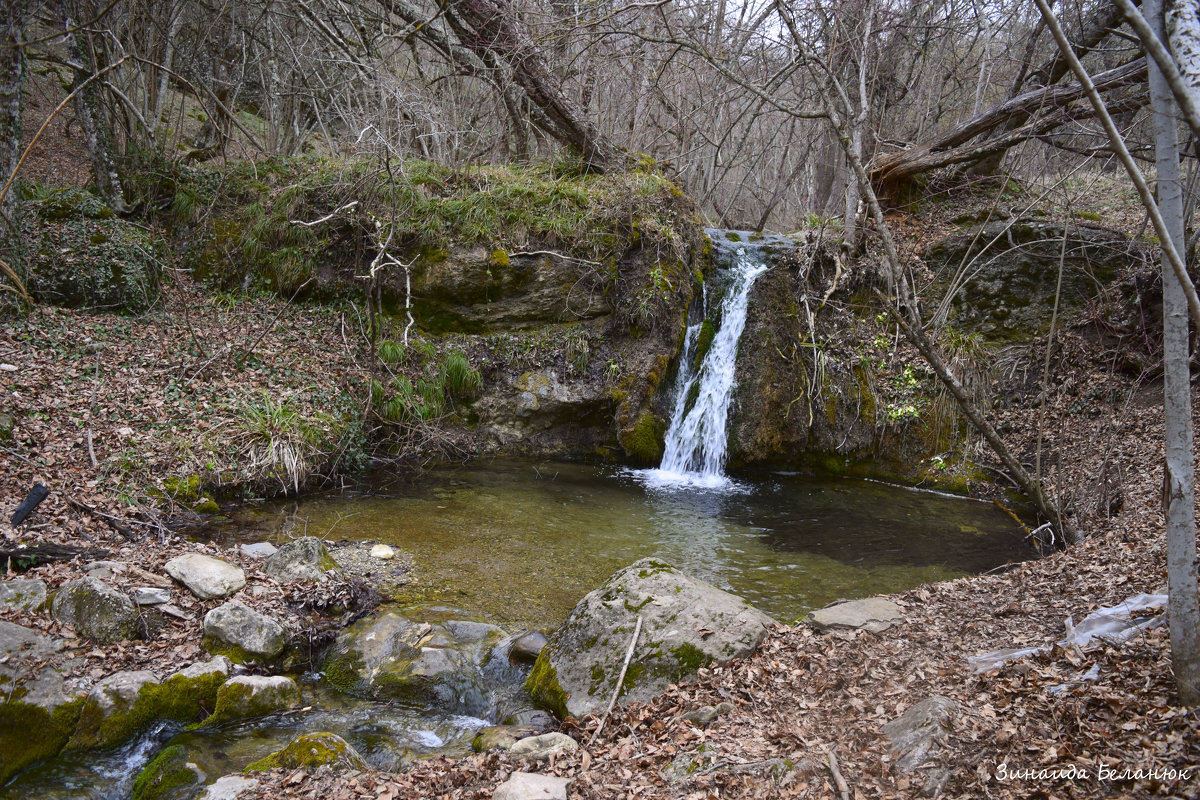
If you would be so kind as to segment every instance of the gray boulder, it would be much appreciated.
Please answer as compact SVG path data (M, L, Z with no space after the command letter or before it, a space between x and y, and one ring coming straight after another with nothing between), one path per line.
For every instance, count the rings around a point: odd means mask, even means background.
M537 660L525 685L535 702L561 716L582 716L605 707L614 689L638 615L643 618L643 625L626 677L621 699L628 702L649 700L672 683L690 675L709 662L723 663L752 654L776 622L741 598L686 575L670 565L653 559L643 559L616 573L603 586L585 596L551 638Z
M509 754L515 758L532 761L543 761L548 760L557 753L574 751L579 749L579 744L568 735L556 732L544 734L525 738L518 741L509 749Z
M537 631L526 631L513 641L510 651L510 657L515 661L531 663L535 661L548 642L547 636Z
M67 744L78 718L83 698L66 694L62 677L58 671L45 663L62 651L63 643L37 632L6 621L0 621L0 755L0 786L27 766L55 755Z
M136 607L130 598L94 577L86 577L68 583L61 587L55 596L52 605L53 616L59 621L73 626L80 635L103 644L118 642L136 636L138 631L138 615Z
M244 663L248 661L265 661L275 658L284 650L286 642L283 628L276 620L253 610L238 601L230 601L208 612L203 620L204 646L207 651L227 656L236 663Z
M223 598L243 588L246 582L244 573L241 569L222 560L197 553L190 553L172 559L166 563L165 568L170 576L184 585L199 598L204 600Z
M341 569L329 553L322 541L314 537L303 537L287 543L268 557L264 570L278 581L309 580L321 581L325 579L325 571Z
M806 620L819 631L862 630L872 633L881 633L904 619L902 611L896 604L879 597L870 597L836 604L813 612Z
M45 604L47 597L47 588L45 583L39 579L25 578L15 578L0 581L0 608L9 608L32 611L40 610Z
M256 779L235 775L226 775L207 787L197 800L233 800L258 788L260 782Z
M300 691L294 680L285 676L268 676L245 675L229 679L220 688L217 697L215 711L200 725L208 726L233 720L258 717L297 707L300 703Z

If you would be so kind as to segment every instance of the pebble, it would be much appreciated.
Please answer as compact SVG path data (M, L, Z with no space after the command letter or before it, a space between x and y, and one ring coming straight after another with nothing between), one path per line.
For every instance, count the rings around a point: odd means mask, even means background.
M168 603L170 599L170 593L168 589L153 587L136 587L133 591L135 603L140 606L153 605L157 605Z
M371 549L369 555L373 558L381 560L390 560L394 558L396 554L393 548L384 544L376 544Z

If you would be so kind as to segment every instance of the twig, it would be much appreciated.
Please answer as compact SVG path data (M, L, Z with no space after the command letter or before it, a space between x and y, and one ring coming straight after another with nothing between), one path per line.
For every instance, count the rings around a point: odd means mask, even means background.
M615 688L607 708L589 742L589 746L597 739L615 705L623 685L624 679L638 640L642 625L642 616L638 615L635 626Z
M94 452L92 424L95 416L96 408L99 367L100 354L98 350L95 357L95 368L92 389L91 406L89 410L88 425L86 433L86 439L89 457L93 469L98 469L99 465Z
M126 539L132 541L137 541L140 537L119 518L107 514L99 510L69 496L66 496L66 501L71 507L95 516Z
M234 363L240 367L258 345L273 329L275 325L303 289L315 279L311 276L301 284L279 310L271 322L254 341L243 353L240 357L234 359Z
M842 800L849 800L850 794L848 785L843 776L839 768L837 758L833 749L831 748L825 750L829 767L836 784Z

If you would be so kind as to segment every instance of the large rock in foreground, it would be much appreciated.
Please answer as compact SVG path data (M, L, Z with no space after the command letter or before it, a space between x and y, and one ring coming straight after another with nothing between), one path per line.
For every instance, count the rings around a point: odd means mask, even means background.
M621 699L626 702L648 700L676 681L681 680L711 661L722 663L752 654L776 622L741 598L686 575L670 565L653 559L643 559L616 573L603 586L584 597L542 650L525 686L535 701L561 716L581 716L605 708L612 693L639 615L644 621L625 679Z

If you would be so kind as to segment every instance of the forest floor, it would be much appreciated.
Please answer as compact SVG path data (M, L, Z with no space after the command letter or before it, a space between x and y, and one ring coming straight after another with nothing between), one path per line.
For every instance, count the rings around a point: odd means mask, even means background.
M904 609L905 622L880 634L821 635L805 625L778 629L752 658L705 670L649 703L619 707L593 742L596 717L565 721L563 730L581 742L581 750L532 767L501 752L421 761L404 773L273 772L263 777L256 798L487 798L515 770L528 769L572 778L572 796L581 798L908 797L920 795L932 769L949 770L940 797L1200 797L1200 715L1178 706L1165 627L1150 631L1120 646L1056 647L1069 621L1142 592L1162 592L1166 581L1160 492L1163 431L1160 388L1116 375L1086 334L1067 328L1058 334L1043 416L1022 402L994 412L1010 443L1027 460L1042 451L1061 494L1076 492L1085 544L993 574L924 586L890 597ZM36 480L54 491L20 532L5 529L5 546L19 538L101 548L152 573L183 550L204 549L245 567L251 583L264 587L254 601L283 615L293 599L237 551L187 542L163 526L167 511L187 512L194 499L174 497L164 479L209 473L241 485L282 479L276 471L236 476L263 435L262 412L288 410L276 420L301 420L323 454L354 457L346 432L318 410L351 402L355 394L340 376L361 370L353 323L337 313L255 297L252 303L202 291L183 277L168 283L160 309L137 319L42 307L0 332L0 414L32 408L0 443L0 514L6 520ZM118 669L172 670L199 657L199 621L209 604L182 596L180 612L145 641L81 648L76 685L86 685ZM914 704L936 694L960 703L928 768L907 774L898 768L880 728ZM977 675L966 661L972 655L1017 646L1046 646L1047 652ZM703 729L682 718L688 710L731 701L736 708ZM0 618L70 637L49 615L5 610ZM31 571L56 586L81 574L76 564L51 564ZM155 492L168 509L153 512Z

